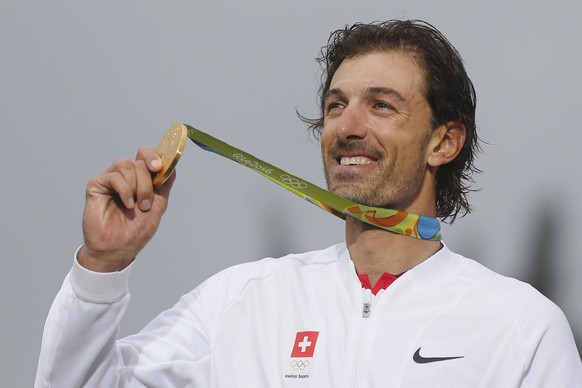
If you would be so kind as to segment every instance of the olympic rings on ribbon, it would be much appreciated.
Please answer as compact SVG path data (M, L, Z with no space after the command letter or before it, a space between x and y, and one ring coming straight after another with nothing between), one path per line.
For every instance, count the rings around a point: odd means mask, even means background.
M299 180L286 174L284 174L280 176L280 177L283 183L284 183L296 189L303 189L307 188L307 184L306 183Z

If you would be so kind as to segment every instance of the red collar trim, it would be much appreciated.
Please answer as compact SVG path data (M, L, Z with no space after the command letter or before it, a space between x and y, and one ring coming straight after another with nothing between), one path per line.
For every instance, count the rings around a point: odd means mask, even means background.
M371 290L373 295L376 295L380 290L384 290L394 282L397 278L399 277L386 272L384 272L373 287L371 284L369 278L367 274L357 274L363 288Z

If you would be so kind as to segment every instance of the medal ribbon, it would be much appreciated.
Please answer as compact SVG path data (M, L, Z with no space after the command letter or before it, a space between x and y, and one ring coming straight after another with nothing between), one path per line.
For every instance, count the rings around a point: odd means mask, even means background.
M263 161L248 153L227 144L207 134L188 125L184 124L187 129L188 137L197 145L203 149L225 157L251 169L279 185L322 209L343 219L348 216L385 230L419 239L430 240L441 240L440 223L436 218L419 215L403 211L373 207L362 205L341 197Z

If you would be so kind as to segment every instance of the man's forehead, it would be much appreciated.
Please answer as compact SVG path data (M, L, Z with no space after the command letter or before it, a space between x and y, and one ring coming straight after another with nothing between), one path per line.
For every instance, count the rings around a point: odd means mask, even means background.
M409 55L396 51L377 52L361 54L344 60L333 76L330 85L330 90L339 90L346 91L357 88L361 92L367 92L375 89L379 91L390 89L398 93L405 99L418 92L424 95L424 75L417 62Z

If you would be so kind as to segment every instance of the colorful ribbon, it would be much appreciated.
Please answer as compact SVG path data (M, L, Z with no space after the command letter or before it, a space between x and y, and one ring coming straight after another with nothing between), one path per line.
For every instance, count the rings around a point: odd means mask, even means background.
M425 240L441 240L440 223L436 218L419 215L403 211L373 207L362 205L341 197L263 161L246 152L231 146L203 132L185 124L178 124L187 127L188 137L196 144L203 149L223 156L251 169L313 204L343 219L348 216L391 232Z

